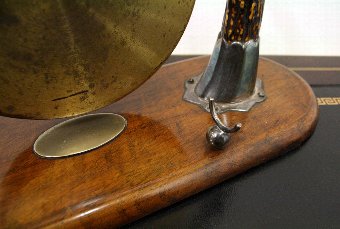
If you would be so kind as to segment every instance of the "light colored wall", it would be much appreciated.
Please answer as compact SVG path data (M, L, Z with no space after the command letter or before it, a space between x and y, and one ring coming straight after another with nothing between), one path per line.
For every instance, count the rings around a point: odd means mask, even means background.
M340 56L340 0L266 0L260 36L261 36L261 44L260 53L263 55L305 55ZM196 4L189 24L179 44L173 54L210 54L221 26L226 0L196 0Z

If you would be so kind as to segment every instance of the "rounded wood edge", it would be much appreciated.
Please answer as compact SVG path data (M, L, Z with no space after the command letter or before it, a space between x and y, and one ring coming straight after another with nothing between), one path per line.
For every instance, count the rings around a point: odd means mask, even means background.
M305 140L300 143L302 143L310 137L314 131L316 127L319 117L319 108L316 97L310 85L298 74L294 71L279 63L268 58L262 57L260 57L260 61L261 59L263 60L271 63L281 67L282 68L283 68L288 72L296 77L304 87L305 88L305 92L308 93L306 97L310 99L310 109L307 116L308 120L306 123L307 124L309 123L306 128L306 132L309 133L309 136L306 136Z
M172 67L170 66L175 65L191 62L198 60L202 60L211 58L209 57L211 56L195 56L197 57L192 57L188 59L180 60L175 62L164 64L161 68L161 69L167 67Z

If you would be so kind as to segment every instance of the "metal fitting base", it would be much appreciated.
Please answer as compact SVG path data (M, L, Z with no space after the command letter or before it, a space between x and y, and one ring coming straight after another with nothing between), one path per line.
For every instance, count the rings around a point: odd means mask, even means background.
M215 103L216 113L220 114L229 111L238 111L247 112L257 103L264 101L266 98L262 81L257 78L255 87L254 92L251 96L239 102L223 103ZM185 84L185 92L183 98L184 100L194 104L198 105L206 111L210 113L209 104L209 100L204 98L200 98L195 92L196 85L199 81L201 76L197 76L186 81Z

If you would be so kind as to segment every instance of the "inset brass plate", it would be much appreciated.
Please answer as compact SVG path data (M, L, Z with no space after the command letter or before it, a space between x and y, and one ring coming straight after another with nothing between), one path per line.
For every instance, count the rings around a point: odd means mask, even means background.
M34 152L42 157L51 158L58 158L83 153L101 146L116 138L125 128L127 124L126 120L120 115L108 113L103 113L99 114L92 114L79 117L63 122L51 128L42 134L36 141L34 145Z

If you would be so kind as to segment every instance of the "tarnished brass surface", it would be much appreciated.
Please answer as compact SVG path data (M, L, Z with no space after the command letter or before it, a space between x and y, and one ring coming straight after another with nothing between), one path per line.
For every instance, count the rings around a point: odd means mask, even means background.
M44 132L37 140L34 145L34 152L42 157L51 158L57 158L79 154L99 147L107 143L117 137L125 128L127 124L126 120L120 115L109 113L102 113L98 114L91 114L74 118L61 123Z
M181 37L190 16L195 0L53 0L1 0L0 5L0 115L23 118L45 119L72 116L88 112L97 109L114 102L138 87L158 69L161 64L170 54Z

